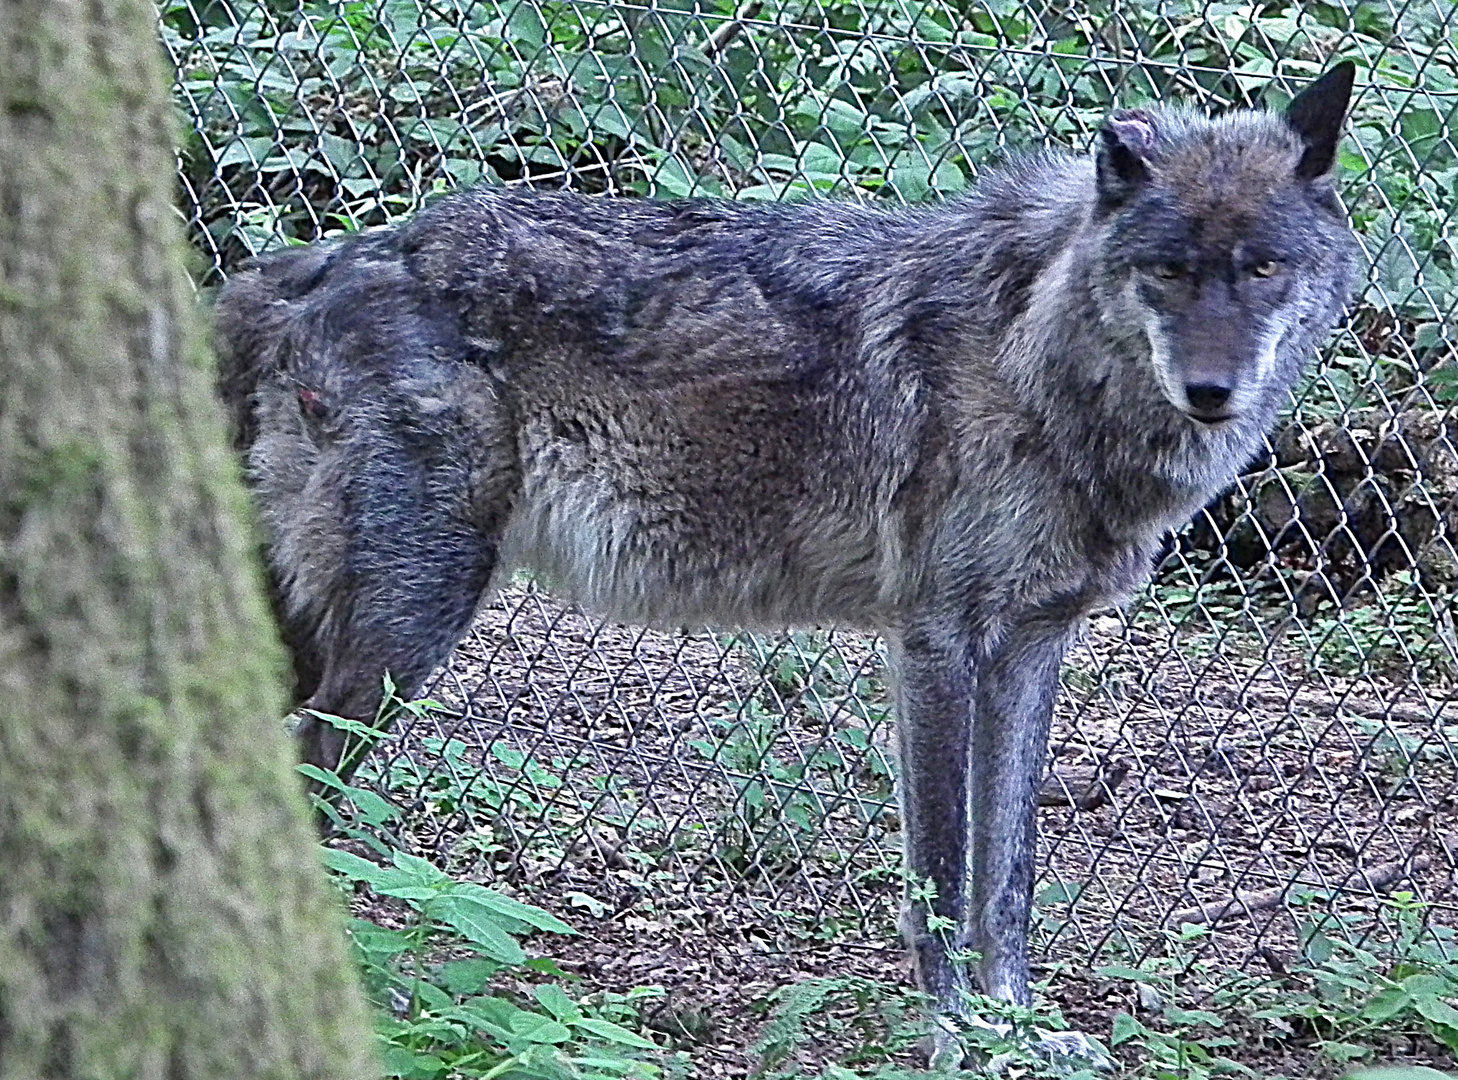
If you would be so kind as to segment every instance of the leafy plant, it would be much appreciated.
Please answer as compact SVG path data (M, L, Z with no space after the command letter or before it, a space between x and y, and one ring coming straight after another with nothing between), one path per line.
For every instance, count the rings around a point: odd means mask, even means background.
M803 980L775 990L766 1001L771 1013L755 1050L761 1059L755 1076L780 1078L798 1075L797 1071L783 1071L799 1049L808 1045L840 1049L839 1068L827 1072L827 1077L862 1075L849 1069L886 1066L908 1057L931 1030L925 1015L931 1003L924 995L864 977L846 976Z
M710 716L707 735L688 744L700 757L716 765L730 788L715 839L717 854L739 872L774 874L792 869L813 853L832 816L854 814L862 827L878 819L889 805L891 773L888 761L872 741L873 732L887 720L879 680L861 671L853 671L821 635L797 631L785 643L775 644L753 634L738 639L766 678L756 694L735 708ZM810 737L810 744L783 737L792 725Z
M455 880L424 859L396 850L389 865L380 865L341 848L325 848L325 863L345 881L366 885L375 896L402 900L413 915L402 929L354 919L348 927L370 992L382 1011L377 1025L387 1076L413 1080L449 1077L536 1080L600 1080L656 1077L663 1073L658 1045L638 1032L637 1001L660 992L644 990L634 995L573 998L557 982L535 983L528 992L522 981L543 975L566 978L553 959L528 957L520 938L535 931L570 935L574 930L550 913L473 882Z
M1375 1040L1422 1034L1458 1053L1458 932L1425 920L1428 907L1408 893L1397 893L1384 902L1397 932L1385 937L1378 926L1360 945L1362 935L1328 934L1330 917L1308 919L1302 937L1306 963L1299 971L1306 985L1283 995L1254 1014L1257 1018L1287 1025L1303 1024L1317 1036L1323 1054L1339 1062L1371 1059Z
M1313 663L1344 675L1415 670L1433 685L1452 677L1455 661L1454 645L1443 637L1444 622L1452 623L1442 604L1407 571L1395 573L1362 602L1334 612L1323 612L1310 619L1307 632L1315 643Z
M1302 958L1279 980L1231 973L1191 956L1191 947L1209 934L1209 927L1189 926L1167 934L1165 951L1136 963L1107 965L1096 970L1099 976L1129 984L1134 1008L1116 1014L1109 1043L1133 1064L1137 1075L1188 1080L1238 1073L1252 1076L1251 1051L1262 1047L1311 1048L1330 1068L1372 1059L1395 1042L1420 1038L1458 1052L1458 933L1427 920L1427 906L1400 892L1385 901L1378 918L1345 916L1313 908L1302 924ZM1313 893L1298 899L1308 905L1321 898Z
M397 0L271 4L250 0L173 0L162 5L163 34L179 69L178 92L192 136L184 149L185 170L202 199L198 224L227 263L243 249L386 220L443 185L520 180L663 195L732 194L753 199L806 197L845 189L912 203L959 192L986 161L1013 148L1082 141L1114 103L1113 85L1095 58L1138 53L1141 65L1119 69L1119 97L1127 104L1199 90L1218 103L1244 102L1276 74L1312 75L1333 44L1366 68L1365 78L1410 92L1394 133L1392 111L1376 94L1361 98L1345 167L1366 186L1353 188L1358 223L1371 238L1384 294L1413 325L1439 323L1452 302L1453 250L1444 225L1458 165L1449 131L1458 63L1450 22L1425 6L1276 2L1244 5L1178 0L1154 6L939 2L931 4L777 1L583 5L554 0L524 3Z

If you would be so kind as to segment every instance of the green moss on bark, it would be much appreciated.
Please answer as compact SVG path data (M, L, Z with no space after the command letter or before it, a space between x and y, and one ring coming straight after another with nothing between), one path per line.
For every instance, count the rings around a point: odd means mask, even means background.
M235 465L227 449L172 212L171 116L150 5L143 0L12 0L0 4L0 524L0 1080L55 1077L202 1078L361 1078L374 1074L369 1031L281 726L280 655L263 598Z

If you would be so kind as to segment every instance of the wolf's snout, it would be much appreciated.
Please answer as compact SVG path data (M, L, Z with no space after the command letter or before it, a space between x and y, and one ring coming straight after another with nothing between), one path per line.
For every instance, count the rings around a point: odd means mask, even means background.
M1213 383L1186 384L1184 389L1190 412L1195 419L1210 423L1216 422L1228 418L1225 408L1231 396L1231 387Z

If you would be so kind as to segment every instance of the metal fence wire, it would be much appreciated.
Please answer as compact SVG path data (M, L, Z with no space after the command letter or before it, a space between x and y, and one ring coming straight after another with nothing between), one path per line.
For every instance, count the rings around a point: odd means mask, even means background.
M955 194L1006 153L1052 143L1082 149L1111 106L1174 97L1215 109L1284 99L1338 54L1360 65L1351 134L1341 150L1341 187L1372 266L1359 302L1292 404L1266 455L1173 541L1152 586L1127 609L1099 614L1066 669L1042 811L1037 949L1070 967L1167 948L1173 930L1197 963L1249 970L1337 935L1383 938L1406 893L1450 925L1458 902L1458 650L1452 610L1458 583L1458 250L1458 9L1449 3L917 0L378 0L327 3L185 0L160 5L185 127L179 167L200 285L213 286L252 252L394 221L437 191L479 182L645 195L922 201ZM561 606L529 581L517 581L488 609L429 691L443 708L410 716L372 755L361 776L401 811L396 840L495 880L513 880L583 917L616 912L618 943L684 928L776 951L892 943L900 881L893 748L877 642L839 629L801 629L782 636L627 629Z

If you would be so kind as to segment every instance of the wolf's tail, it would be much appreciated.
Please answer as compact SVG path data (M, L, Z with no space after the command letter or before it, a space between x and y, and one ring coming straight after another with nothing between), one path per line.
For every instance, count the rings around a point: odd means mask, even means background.
M326 244L274 253L255 260L248 267L232 276L222 289L216 305L214 343L218 359L217 387L226 407L234 448L246 452L258 435L253 405L259 386L268 376L286 367L290 335L286 328L296 312L296 303L320 285L339 250L339 245Z

